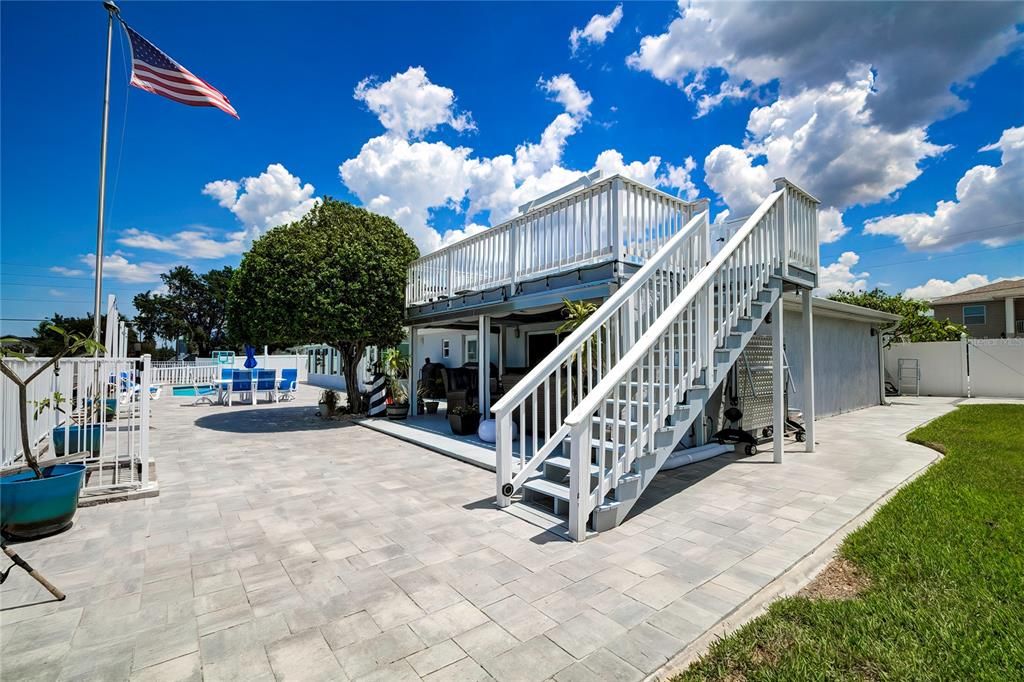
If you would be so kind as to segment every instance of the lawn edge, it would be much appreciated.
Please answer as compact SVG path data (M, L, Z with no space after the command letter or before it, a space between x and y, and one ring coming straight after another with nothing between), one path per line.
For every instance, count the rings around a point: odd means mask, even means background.
M883 494L859 514L799 559L775 579L727 614L675 655L663 666L644 678L645 682L656 682L660 680L669 680L682 673L708 651L715 640L724 638L766 612L769 605L780 598L795 595L815 578L836 556L836 552L846 537L869 521L879 509L904 487L924 473L943 457L942 453L925 445L906 439L906 434L902 434L906 442L929 451L933 455L929 461ZM933 421L936 417L910 429L909 433Z

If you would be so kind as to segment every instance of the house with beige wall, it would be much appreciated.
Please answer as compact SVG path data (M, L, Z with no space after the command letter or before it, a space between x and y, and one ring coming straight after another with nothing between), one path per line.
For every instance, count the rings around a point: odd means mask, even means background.
M971 338L1024 338L1024 279L1018 279L998 282L934 300L931 303L935 318L965 325Z

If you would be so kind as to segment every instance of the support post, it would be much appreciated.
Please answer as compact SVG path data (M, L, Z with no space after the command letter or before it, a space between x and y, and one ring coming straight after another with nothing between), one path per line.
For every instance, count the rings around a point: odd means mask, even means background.
M783 362L783 297L781 292L772 309L772 338L773 400L773 459L775 463L782 463L783 459L784 427L785 423L784 374L785 370Z
M589 423L577 425L570 434L569 511L568 534L574 541L582 541L586 536L586 525L589 514L587 509L590 495L589 483L590 479L590 449L588 445L589 435Z
M151 357L148 353L141 357L143 365L140 390L139 405L140 428L139 437L140 482L143 489L149 486L149 441L150 435L149 430L151 405L150 386L152 382Z
M1004 300L1005 310L1005 338L1015 338L1015 298L1008 297Z
M505 370L506 337L507 335L505 325L499 325L498 354L498 368L499 378L504 374Z
M418 330L416 326L409 326L410 339L409 350L410 354L409 385L408 389L409 397L409 415L414 417L417 413L418 405L417 389L418 385L417 368L418 334Z
M885 343L883 331L880 327L876 332L877 337L878 359L879 391L879 404L885 406L889 404L886 398L885 375L885 358L884 349Z
M478 361L478 391L480 412L483 419L490 418L490 400L489 381L490 377L489 368L490 363L489 346L490 316L480 315L478 319L478 345L477 349Z
M803 289L802 294L802 311L804 351L803 364L803 385L802 390L805 436L805 452L814 452L815 444L814 436L815 404L814 375L813 307L812 289Z
M498 507L508 507L511 503L511 496L506 494L506 485L511 486L512 480L512 461L513 457L512 436L512 415L510 411L496 417L496 499Z

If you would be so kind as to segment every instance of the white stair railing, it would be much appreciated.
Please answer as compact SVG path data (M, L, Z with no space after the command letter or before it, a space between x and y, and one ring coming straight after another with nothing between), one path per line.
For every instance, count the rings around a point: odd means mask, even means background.
M617 365L639 335L655 321L705 265L710 257L708 214L705 209L686 223L674 236L662 242L662 246L628 281L536 367L504 395L492 408L496 421L497 498L499 506L508 506L513 495L569 433L569 426L562 422L604 377L605 372ZM518 453L514 452L513 425L518 423L519 435Z
M714 351L724 345L732 327L743 317L751 315L753 302L772 276L780 271L786 259L785 188L772 193L712 260L673 299L666 309L564 420L570 432L569 536L578 540L585 538L587 520L592 510L603 501L621 476L630 471L636 458L654 450L655 435L684 397L685 392L699 383L711 388L716 384ZM596 483L592 484L591 464L597 465ZM595 423L599 434L595 446L594 432ZM592 462L595 447L600 455Z

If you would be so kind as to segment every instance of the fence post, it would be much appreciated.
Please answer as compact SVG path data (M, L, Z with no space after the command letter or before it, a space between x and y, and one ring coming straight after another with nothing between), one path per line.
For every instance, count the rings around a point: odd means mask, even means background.
M962 385L961 394L969 398L971 397L970 372L970 362L969 343L967 334L962 333L960 338L961 352L961 383Z
M140 483L143 488L148 487L149 465L149 425L150 411L151 357L148 353L142 356L143 368L139 394L140 424L139 455L141 467L140 472Z
M788 187L788 181L783 177L774 180L776 191L781 190L784 192L781 198L782 204L782 215L781 228L779 236L780 258L782 271L780 275L784 278L788 276L789 252L787 235L790 226L791 216L791 211L790 200L792 195Z

